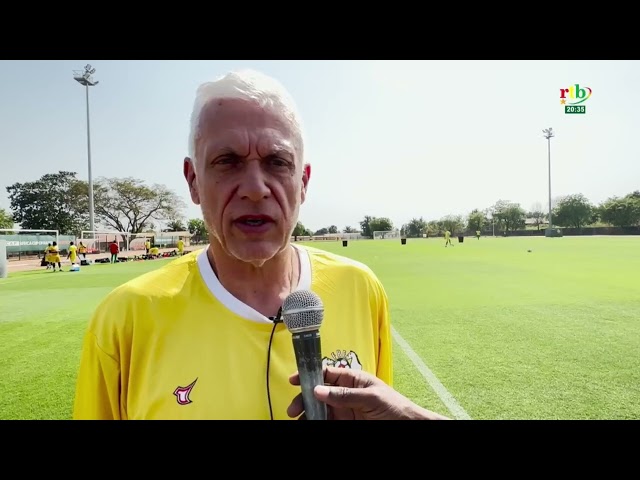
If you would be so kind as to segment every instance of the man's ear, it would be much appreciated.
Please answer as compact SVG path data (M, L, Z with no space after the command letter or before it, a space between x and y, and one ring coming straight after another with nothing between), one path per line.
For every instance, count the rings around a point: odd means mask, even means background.
M183 165L183 173L188 185L189 190L191 198L194 204L199 205L200 203L199 195L197 185L197 180L194 161L190 157L185 157Z
M304 203L304 202L306 198L306 194L311 174L311 168L310 164L305 164L303 168L302 183L303 183L301 191L301 204Z

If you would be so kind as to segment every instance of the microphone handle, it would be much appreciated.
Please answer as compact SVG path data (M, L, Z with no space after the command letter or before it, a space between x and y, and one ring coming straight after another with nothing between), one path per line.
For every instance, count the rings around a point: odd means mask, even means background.
M313 390L318 385L324 385L324 380L322 364L321 343L319 330L297 333L293 333L292 337L302 391L302 395L305 412L305 416L307 420L327 420L327 406L315 397Z

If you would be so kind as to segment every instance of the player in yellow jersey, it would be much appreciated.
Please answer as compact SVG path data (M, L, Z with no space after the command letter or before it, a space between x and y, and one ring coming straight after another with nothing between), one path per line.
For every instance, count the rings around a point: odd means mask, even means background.
M178 254L181 256L183 255L184 251L184 241L181 239L179 239L177 243Z
M389 308L386 292L377 277L366 265L318 249L289 243L307 192L311 169L304 159L303 138L295 105L279 82L254 72L231 73L198 89L193 113L188 157L184 161L184 172L193 202L201 207L211 244L118 287L100 303L89 324L83 343L73 416L78 419L290 419L286 409L301 389L288 380L297 369L291 335L278 316L284 299L295 289L310 289L320 296L326 310L321 330L323 364L330 366L364 370L391 386L393 378Z
M453 245L451 241L451 232L448 230L447 229L444 233L445 243L445 247L447 247L449 245L453 246Z
M71 241L69 246L68 253L68 257L67 257L70 261L72 265L75 264L78 258L77 253L77 247L75 246L73 241Z
M58 246L56 241L54 241L51 246L48 247L49 255L49 261L52 267L54 272L56 271L56 264L58 265L59 271L62 271L61 262L61 258Z
M51 261L51 255L50 251L51 243L49 243L45 249L44 252L44 259L46 266L47 270L52 268Z
M84 259L86 259L86 257L87 247L82 243L84 242L79 242L78 249L78 254L83 256Z

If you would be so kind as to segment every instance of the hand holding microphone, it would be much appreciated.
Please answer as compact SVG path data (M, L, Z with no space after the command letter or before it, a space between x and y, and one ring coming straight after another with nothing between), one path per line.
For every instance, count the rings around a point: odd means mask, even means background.
M328 367L323 370L322 363L321 342L319 330L324 316L324 307L318 295L310 291L300 290L292 293L285 299L282 309L282 320L291 334L298 370L289 380L292 385L301 386L302 393L294 398L286 412L292 419L301 415L301 419L314 420L435 420L448 418L420 407L375 376L364 371L345 368Z
M324 380L327 385L322 385L315 388L313 393L317 399L328 405L328 419L333 420L448 420L448 418L419 406L373 375L364 371L345 368L327 367L324 371ZM287 413L292 419L301 415L300 419L307 419L302 395L298 395L293 400L288 408ZM294 385L300 385L300 375L296 373L290 377L290 383Z

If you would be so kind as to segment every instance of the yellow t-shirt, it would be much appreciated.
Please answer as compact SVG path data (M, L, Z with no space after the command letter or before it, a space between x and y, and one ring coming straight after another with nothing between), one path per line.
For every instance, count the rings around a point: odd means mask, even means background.
M69 257L72 262L75 261L75 260L77 256L77 247L74 245L70 245L69 248Z
M57 263L61 262L61 260L58 246L50 246L49 248L48 246L50 262L53 263Z
M116 289L103 300L92 317L84 340L73 415L75 419L270 419L266 380L267 355L273 322L231 295L219 282L207 258L205 249L188 254L159 269L132 280ZM324 364L363 369L392 385L392 362L390 322L387 296L381 283L368 267L343 257L316 249L297 246L301 262L301 276L298 289L311 289L321 297L325 308L321 337ZM297 370L290 332L283 323L278 323L271 348L270 379L271 402L275 419L289 419L285 410L300 389L289 384L288 377Z
M177 245L178 250L181 252L184 250L184 241L182 240L178 240Z

